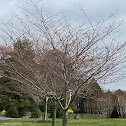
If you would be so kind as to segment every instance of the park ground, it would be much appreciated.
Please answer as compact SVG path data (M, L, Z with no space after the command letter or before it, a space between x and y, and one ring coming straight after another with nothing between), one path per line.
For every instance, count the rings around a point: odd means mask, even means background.
M69 119L68 124L68 126L126 126L126 119L79 119L77 120L73 119ZM0 121L0 126L51 126L51 123L41 123L36 121L38 121L41 119L14 119L12 120L6 120ZM56 126L62 126L62 121L61 119L57 119L56 122Z

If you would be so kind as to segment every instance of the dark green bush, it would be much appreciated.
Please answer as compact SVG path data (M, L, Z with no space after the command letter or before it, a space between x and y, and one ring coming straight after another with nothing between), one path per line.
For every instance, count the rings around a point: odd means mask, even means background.
M6 112L6 116L9 117L14 118L18 118L19 116L19 114L17 108L13 106L12 106L8 108Z
M62 116L62 111L60 107L58 107L57 110L56 116L57 118L61 118Z
M34 107L31 112L31 118L39 118L40 116L40 112L38 107Z

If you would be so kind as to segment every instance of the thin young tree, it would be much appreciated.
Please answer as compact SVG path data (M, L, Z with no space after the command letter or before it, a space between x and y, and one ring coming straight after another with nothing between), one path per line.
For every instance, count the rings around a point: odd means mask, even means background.
M99 81L100 80L109 80L114 81L121 77L125 73L120 71L125 68L126 56L125 49L126 43L116 44L116 37L114 37L114 33L116 36L118 29L122 24L122 22L113 22L108 24L108 20L113 16L111 15L106 19L96 23L92 23L86 14L82 11L89 23L76 26L74 26L63 19L57 19L58 14L54 15L43 15L42 9L39 9L39 7L31 1L30 5L34 7L34 10L30 11L24 6L21 8L24 14L24 18L14 15L20 22L20 27L12 22L4 23L3 33L8 36L1 36L2 40L6 42L10 42L14 43L17 38L28 37L34 44L34 61L32 64L29 59L21 56L25 52L21 52L19 56L14 59L17 63L8 59L7 66L9 67L1 67L2 72L5 70L15 75L13 77L3 74L5 76L15 80L23 84L16 87L23 91L25 87L31 96L37 96L36 99L45 96L51 96L60 106L63 112L63 126L67 126L67 111L72 102L77 94L82 93L84 89L88 92L90 89L90 81L94 78Z

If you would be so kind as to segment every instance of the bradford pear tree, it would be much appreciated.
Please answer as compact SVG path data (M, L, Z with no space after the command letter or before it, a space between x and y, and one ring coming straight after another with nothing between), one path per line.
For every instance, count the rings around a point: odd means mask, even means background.
M63 112L63 126L67 126L67 111L72 102L77 95L85 90L88 92L90 89L90 81L94 78L98 81L106 82L102 80L110 81L114 81L123 76L124 71L120 71L125 68L126 56L125 48L126 44L125 42L117 43L116 37L119 28L122 24L122 22L114 22L110 23L108 20L112 17L112 15L106 19L96 23L92 23L87 15L85 19L88 19L88 23L84 23L80 25L75 26L68 22L63 18L58 18L58 14L51 15L46 13L44 16L42 9L35 4L31 2L28 6L32 6L32 11L23 6L21 8L23 12L24 16L20 17L14 14L14 15L19 21L21 25L17 25L12 22L3 23L4 27L2 30L6 36L1 34L2 41L13 43L18 39L25 37L32 41L33 45L33 49L34 55L33 62L31 62L31 57L25 57L24 52L20 51L16 56L12 56L16 62L10 59L7 59L7 63L3 64L9 67L1 67L1 71L7 71L14 76L2 75L10 78L22 83L22 85L15 86L15 88L20 90L29 92L36 100L48 96L54 99L60 106ZM82 11L85 15L83 9Z

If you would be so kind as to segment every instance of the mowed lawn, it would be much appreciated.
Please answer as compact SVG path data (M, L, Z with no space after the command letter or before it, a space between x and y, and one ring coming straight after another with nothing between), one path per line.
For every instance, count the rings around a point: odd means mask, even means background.
M68 124L68 126L126 126L126 119L84 119L86 120L78 119L80 120L69 119ZM51 123L43 123L35 122L41 119L15 119L13 120L0 121L0 126L51 126ZM62 126L62 121L61 119L57 119L56 124L57 122L56 126Z

